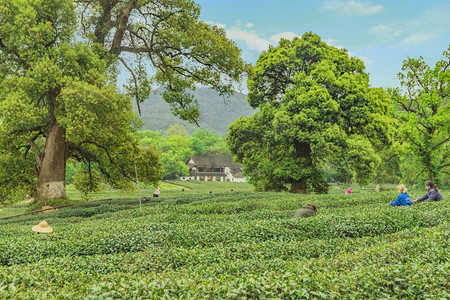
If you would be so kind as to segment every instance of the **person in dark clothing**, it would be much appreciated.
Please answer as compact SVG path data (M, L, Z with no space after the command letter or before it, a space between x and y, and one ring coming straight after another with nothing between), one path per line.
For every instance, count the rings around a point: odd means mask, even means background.
M439 190L438 186L433 183L433 182L429 180L425 182L425 186L427 190L426 194L414 200L413 203L419 202L428 199L428 200L422 203L422 204L426 202L439 201L444 200L442 193Z
M294 215L293 218L301 218L313 216L316 214L317 210L316 206L312 204L306 204L298 210L297 211Z

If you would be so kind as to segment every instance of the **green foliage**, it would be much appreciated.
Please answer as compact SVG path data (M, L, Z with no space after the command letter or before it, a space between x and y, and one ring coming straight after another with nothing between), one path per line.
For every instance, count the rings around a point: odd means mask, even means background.
M144 130L142 131L137 131L136 134L138 136L139 140L139 144L144 147L152 146L154 148L158 148L159 144L163 139L163 135L161 133L150 130Z
M224 156L229 156L230 153L226 146L225 139L219 135L210 132L206 130L195 131L190 137L185 128L180 125L172 125L166 132L164 136L160 133L149 130L139 131L135 134L139 139L139 145L146 147L153 147L160 152L160 159L163 170L163 175L164 179L174 179L179 177L188 175L189 169L185 164L189 157L193 155Z
M360 136L356 136L356 137L348 140L348 149L345 156L345 161L349 161L350 168L354 172L354 176L360 184L367 185L376 174L377 169L381 162L381 160L375 150L372 146L367 140Z
M230 125L227 137L229 148L239 162L243 164L245 173L253 184L265 190L282 190L290 187L291 192L300 192L313 191L322 193L327 191L326 181L322 170L326 161L338 164L344 161L361 182L367 182L379 164L379 159L372 148L372 139L378 144L389 144L391 136L390 100L388 96L382 89L370 88L368 74L364 72L364 65L361 60L349 56L346 50L329 46L313 33L305 33L301 39L281 40L277 47L271 47L262 53L248 80L248 102L253 107L259 107L260 111L249 118L242 118Z
M117 188L128 186L135 177L137 164L152 166L140 168L139 181L156 182L160 175L156 153L138 148L138 141L132 133L141 125L132 110L132 97L138 104L148 97L155 83L164 89L163 96L174 114L185 120L197 123L199 116L197 100L188 92L200 85L211 87L223 95L234 94L234 85L239 82L246 67L235 44L226 38L224 30L199 21L200 7L192 1L90 1L85 3L69 0L44 1L38 0L0 0L0 112L0 156L17 155L21 161L15 163L25 167L15 172L31 172L29 160L34 160L38 177L38 197L50 198L64 197L64 172L69 156L87 165L95 164L109 184ZM0 180L0 191L12 198L13 188L21 189L20 177L30 178L30 174L12 175L9 182ZM132 74L124 95L114 86L120 62ZM27 180L28 189L34 188L35 182ZM47 189L49 183L56 184L59 188ZM149 158L157 161L142 161Z
M400 156L397 154L393 145L386 147L377 152L380 158L381 162L376 172L375 178L377 182L381 183L397 183L401 181L402 177L400 171ZM409 177L403 176L403 182L413 184L414 182L409 181L405 180Z
M0 150L0 199L1 197L0 203L6 202L10 203L25 199L25 196L31 192L37 185L36 179L33 173L35 167L33 163L32 157L28 157L31 159L25 160L21 159L21 157L15 154L6 153ZM31 154L27 155L31 156Z
M83 298L87 297L140 298L215 298L362 298L366 299L379 298L445 299L449 297L448 264L450 230L448 201L400 208L388 206L397 193L383 192L334 196L330 195L302 195L282 193L235 193L165 196L144 204L141 212L136 198L81 203L44 216L55 232L45 235L32 232L31 228L43 219L43 215L32 215L0 221L0 256L0 298ZM318 215L305 219L291 219L294 212L306 203L315 203L318 207Z
M90 193L96 192L99 190L100 182L100 176L99 172L94 169L92 170L81 170L76 173L75 174L73 179L75 188L80 191L82 192L85 197Z
M191 139L193 144L192 148L194 152L193 155L197 155L202 156L200 155L219 156L228 156L229 152L226 146L224 138L217 134L212 133L206 130L199 130L191 135Z
M37 170L39 174L46 151L48 134L55 123L63 128L65 140L62 145L56 145L60 151L66 151L66 158L72 157L87 164L94 163L99 165L99 170L107 176L108 182L117 187L124 181L134 178L134 168L129 166L130 160L134 161L140 156L137 142L132 133L138 122L132 110L131 98L121 94L111 85L107 73L108 63L96 49L85 43L72 41L75 28L75 13L72 1L63 0L50 2L34 1L0 1L0 9L2 21L9 25L0 28L0 55L4 55L0 77L0 108L2 120L0 131L1 152L4 159L14 156L15 162L9 166L9 181L0 181L3 191L9 196L16 189L23 189L24 185L28 185L28 190L36 188L36 179L31 179ZM142 177L154 182L157 178L150 177L158 174L149 174ZM61 167L65 169L65 161L61 161Z
M187 137L188 135L188 133L186 129L181 125L176 124L171 126L166 130L166 131L165 135L168 137L175 136L175 135L183 137Z
M70 184L73 183L73 178L76 171L76 162L72 161L68 161L66 164L66 184Z
M176 178L179 176L184 176L188 175L189 167L185 165L186 161L192 153L192 143L188 137L184 137L179 135L173 135L165 138L158 146L157 150L161 152L161 162L163 170L163 178L167 179L171 179Z
M448 104L448 100L450 93L450 48L443 53L443 58L435 64L434 68L427 65L422 56L418 59L409 58L403 62L402 72L398 76L403 88L408 92L404 93L401 89L391 89L390 92L394 103L397 107L397 117L401 124L398 131L399 139L395 146L402 160L403 177L409 181L428 180L439 182L442 177L450 174L450 152L449 148L450 134L450 110Z
M165 1L125 1L107 2L96 0L85 3L79 3L80 23L83 37L102 45L109 54L119 57L120 62L131 74L127 87L130 95L139 103L146 100L155 84L161 87L161 93L164 99L170 106L170 110L181 119L196 123L199 117L198 102L191 92L199 85L213 88L221 95L230 95L234 93L234 85L240 82L242 74L246 67L240 55L240 51L232 41L226 38L225 30L207 24L199 20L200 6L191 0Z

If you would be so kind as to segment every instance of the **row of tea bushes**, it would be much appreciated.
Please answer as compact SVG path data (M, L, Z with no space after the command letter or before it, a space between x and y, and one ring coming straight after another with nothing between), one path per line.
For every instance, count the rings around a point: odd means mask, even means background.
M227 193L219 195L183 195L153 199L140 210L136 199L127 199L84 203L46 215L26 216L0 221L0 294L0 298L79 298L84 296L123 298L246 298L415 298L448 298L449 272L448 254L449 228L448 201L402 208L389 207L389 202L395 197L394 193L361 194L348 196L312 195L293 195L281 193ZM316 217L304 219L292 219L293 212L306 203L315 203L320 210ZM29 229L44 217L55 230L51 235L37 234Z
M0 273L4 286L0 296L46 297L73 298L89 295L123 298L138 297L148 297L189 298L195 296L199 298L297 298L301 297L322 298L378 298L445 299L450 296L448 276L450 271L448 255L449 224L431 229L423 229L395 234L390 241L376 242L371 246L356 248L327 257L305 258L293 255L277 257L278 249L286 245L282 242L274 242L255 249L248 245L238 256L226 251L210 251L206 248L149 249L143 252L120 254L54 258L28 265L24 264L0 269Z
M91 220L74 223L69 226L55 222L53 235L39 235L29 230L29 226L12 224L2 226L0 234L9 238L0 240L0 265L32 262L51 256L69 256L103 254L140 251L151 246L192 247L201 246L210 247L218 244L232 244L251 241L260 242L270 240L293 241L302 241L306 239L330 239L344 237L358 237L383 235L417 227L430 227L438 225L449 218L448 205L438 203L424 206L415 206L404 209L387 207L370 210L370 206L359 209L357 214L350 210L336 209L333 215L324 212L313 218L303 219L291 219L292 211L277 212L273 213L269 210L255 210L241 214L193 214L189 209L177 210L180 206L166 207L164 213L155 214L148 207L148 215L134 218L120 219L120 213L116 213L116 220L95 218Z

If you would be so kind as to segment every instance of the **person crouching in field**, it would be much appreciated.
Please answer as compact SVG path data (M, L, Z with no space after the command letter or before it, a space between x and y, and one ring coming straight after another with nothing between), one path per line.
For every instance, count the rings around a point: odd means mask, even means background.
M317 210L316 206L312 204L306 204L298 210L297 211L294 215L293 218L301 218L313 216L316 214Z
M160 187L158 187L157 190L154 191L153 196L154 197L159 197L160 193Z
M400 184L397 188L399 194L395 201L390 203L391 206L409 206L413 204L413 203L410 196L407 194L407 190L405 186L402 184Z
M414 203L428 199L428 200L424 202L440 201L445 199L444 198L437 185L436 185L431 181L429 180L424 183L427 190L426 194L414 200L413 203Z

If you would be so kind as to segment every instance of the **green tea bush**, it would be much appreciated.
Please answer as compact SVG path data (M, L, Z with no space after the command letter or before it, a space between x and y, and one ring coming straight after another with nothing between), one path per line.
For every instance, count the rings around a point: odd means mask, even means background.
M329 195L295 195L283 193L228 193L212 195L181 195L152 199L139 207L139 200L133 198L80 203L48 214L23 216L0 221L0 298L40 299L53 298L201 298L218 299L222 298L331 299L401 298L414 299L449 299L449 235L450 229L448 200L409 207L390 207L389 202L395 198L395 193L383 192L345 196ZM292 219L295 210L307 203L318 205L318 215L305 219ZM39 223L44 218L54 230L52 234L39 234L31 231L31 227Z

